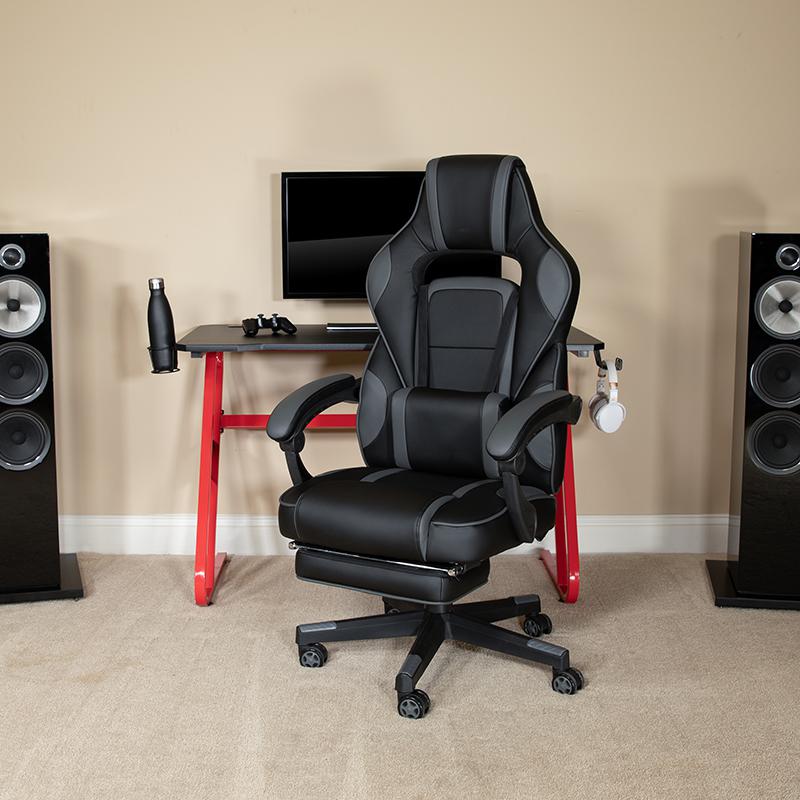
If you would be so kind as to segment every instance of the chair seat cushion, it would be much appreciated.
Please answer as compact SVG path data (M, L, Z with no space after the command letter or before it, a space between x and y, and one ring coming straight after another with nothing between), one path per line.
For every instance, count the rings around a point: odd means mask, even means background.
M412 470L361 467L337 471L317 476L285 492L280 499L279 526L283 536L307 544L352 553L420 563L477 563L491 556L517 546L519 542L512 528L499 480L478 479L417 472ZM553 497L535 489L527 489L526 494L536 509L540 528L550 529L555 517L555 503Z

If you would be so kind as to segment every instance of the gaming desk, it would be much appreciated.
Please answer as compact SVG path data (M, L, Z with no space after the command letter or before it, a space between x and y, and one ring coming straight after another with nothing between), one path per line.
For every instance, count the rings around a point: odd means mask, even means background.
M276 335L266 331L253 338L245 337L240 325L215 324L196 327L177 343L177 350L191 353L192 358L205 358L205 370L195 562L195 602L203 607L210 604L222 570L228 558L225 552L216 553L216 527L221 433L230 429L266 429L269 414L225 414L222 407L224 353L241 352L271 352L370 351L377 337L377 331L327 331L325 325L300 325L294 336ZM574 604L579 595L579 558L571 427L567 426L564 481L556 497L555 558L548 550L540 549L540 556L563 601ZM602 350L605 343L578 329L573 327L568 335L567 350L581 357L587 357ZM310 430L355 428L356 414L323 413L314 418L308 426Z

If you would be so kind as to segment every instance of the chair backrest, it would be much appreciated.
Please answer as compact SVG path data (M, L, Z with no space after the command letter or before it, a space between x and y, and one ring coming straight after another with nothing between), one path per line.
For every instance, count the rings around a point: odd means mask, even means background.
M430 162L413 217L374 257L367 275L367 298L380 332L363 374L357 429L364 460L371 466L400 467L430 472L497 477L497 467L485 451L485 441L493 424L509 407L536 392L567 388L566 340L578 298L580 275L573 259L545 227L524 164L515 156L472 155L437 158ZM500 278L458 277L426 280L427 269L442 253L498 253L518 260L521 270L520 285ZM538 434L531 443L522 482L553 493L562 482L566 428L560 424Z

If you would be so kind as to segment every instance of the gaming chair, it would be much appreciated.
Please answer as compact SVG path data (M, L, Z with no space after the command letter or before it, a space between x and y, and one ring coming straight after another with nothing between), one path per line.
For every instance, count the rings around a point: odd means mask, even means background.
M543 537L555 524L555 498L563 478L566 426L577 422L582 401L568 392L566 339L578 298L579 272L571 256L545 227L524 164L515 156L471 155L432 159L412 218L374 257L367 275L367 298L380 332L360 380L344 373L315 380L278 403L266 429L285 453L293 485L280 498L279 527L296 550L296 575L304 580L376 594L384 599L387 614L299 625L296 636L302 666L323 667L328 657L324 642L408 636L417 637L396 679L399 714L410 719L424 717L431 703L416 684L444 639L456 639L551 666L553 690L572 695L584 686L581 673L570 666L568 650L539 639L553 629L535 594L456 606L455 602L487 582L491 556ZM324 409L342 401L358 403L357 434L365 465L311 476L301 460L306 424ZM428 268L442 253L498 253L516 259L522 268L520 285L501 278L477 277L426 279ZM525 636L491 624L523 615Z

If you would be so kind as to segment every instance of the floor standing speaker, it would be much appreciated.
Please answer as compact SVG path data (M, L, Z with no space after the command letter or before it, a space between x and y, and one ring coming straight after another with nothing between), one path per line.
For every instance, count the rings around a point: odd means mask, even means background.
M83 593L77 559L74 554L59 554L59 541L55 433L49 242L47 234L0 234L0 603L82 597Z
M740 238L740 261L729 544L732 560L707 562L717 605L762 608L800 608L800 234L741 233Z

